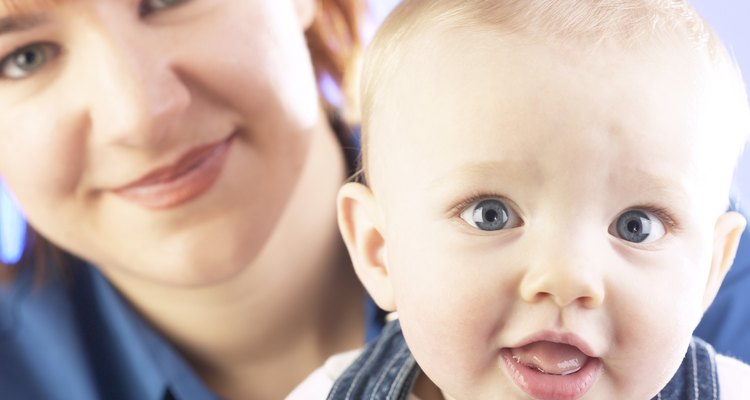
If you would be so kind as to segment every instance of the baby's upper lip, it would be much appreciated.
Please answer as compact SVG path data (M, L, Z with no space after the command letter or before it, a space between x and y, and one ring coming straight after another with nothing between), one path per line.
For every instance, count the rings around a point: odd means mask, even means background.
M546 331L542 331L537 333L530 335L513 345L512 348L519 348L536 342L540 342L544 341L554 343L566 344L577 348L588 357L597 358L599 357L589 344L589 343L574 333L566 332Z
M231 135L227 138L219 141L197 146L189 150L175 161L164 166L153 169L142 176L130 182L118 187L114 188L113 191L124 191L135 188L149 186L170 181L186 172L198 163L207 157L220 145L230 140L235 135Z

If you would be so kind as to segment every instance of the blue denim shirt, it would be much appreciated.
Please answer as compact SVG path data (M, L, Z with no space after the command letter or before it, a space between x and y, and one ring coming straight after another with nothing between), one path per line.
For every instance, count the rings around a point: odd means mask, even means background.
M204 385L178 353L143 320L95 268L85 264L73 265L69 280L52 270L42 284L33 284L32 270L23 270L12 285L0 286L0 399L137 399L150 400L175 399L206 400L219 398Z
M422 372L405 343L398 319L386 325L379 339L368 344L359 356L341 375L334 383L326 400L407 400L419 376ZM712 347L700 339L693 338L679 368L670 381L652 400L717 400L721 397L714 351Z

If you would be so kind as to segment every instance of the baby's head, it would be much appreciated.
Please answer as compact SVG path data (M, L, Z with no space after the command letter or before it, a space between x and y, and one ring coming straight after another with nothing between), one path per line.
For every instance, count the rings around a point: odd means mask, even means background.
M685 354L693 330L716 293L732 261L745 221L739 214L725 211L733 170L750 127L750 114L740 74L720 41L688 5L674 0L563 1L527 0L405 0L379 30L368 54L363 73L363 167L369 185L347 184L339 195L340 224L359 276L377 303L386 310L397 311L407 343L424 373L448 396L462 399L505 398L606 398L645 399L656 394L671 378Z

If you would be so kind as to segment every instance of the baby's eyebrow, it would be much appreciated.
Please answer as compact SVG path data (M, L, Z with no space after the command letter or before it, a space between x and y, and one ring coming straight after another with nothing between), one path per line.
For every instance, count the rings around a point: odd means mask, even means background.
M457 166L451 169L447 174L439 176L434 180L425 184L425 188L429 190L436 190L447 182L456 181L463 181L471 179L481 179L503 177L509 181L517 181L521 176L526 183L535 184L541 184L544 180L544 176L538 165L533 160L519 159L502 159L504 160L480 161L471 161Z
M0 18L0 35L28 30L32 29L49 22L49 18L43 14L28 14L30 15L8 16Z

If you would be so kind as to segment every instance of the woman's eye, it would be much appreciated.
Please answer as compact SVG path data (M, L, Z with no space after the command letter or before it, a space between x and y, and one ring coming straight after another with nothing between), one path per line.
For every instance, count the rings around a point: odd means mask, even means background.
M663 224L657 216L650 212L639 210L629 210L620 215L610 228L610 233L629 242L638 243L648 243L658 240L666 234L666 230Z
M144 15L167 8L176 6L182 3L184 3L189 0L144 0L140 6L140 14Z
M57 56L59 52L59 47L48 43L36 43L17 50L5 58L0 63L0 78L16 80L26 78L45 66L46 64Z
M460 217L472 226L484 231L494 231L513 228L520 225L520 219L511 208L507 207L502 201L495 199L485 199L473 203L461 212Z

